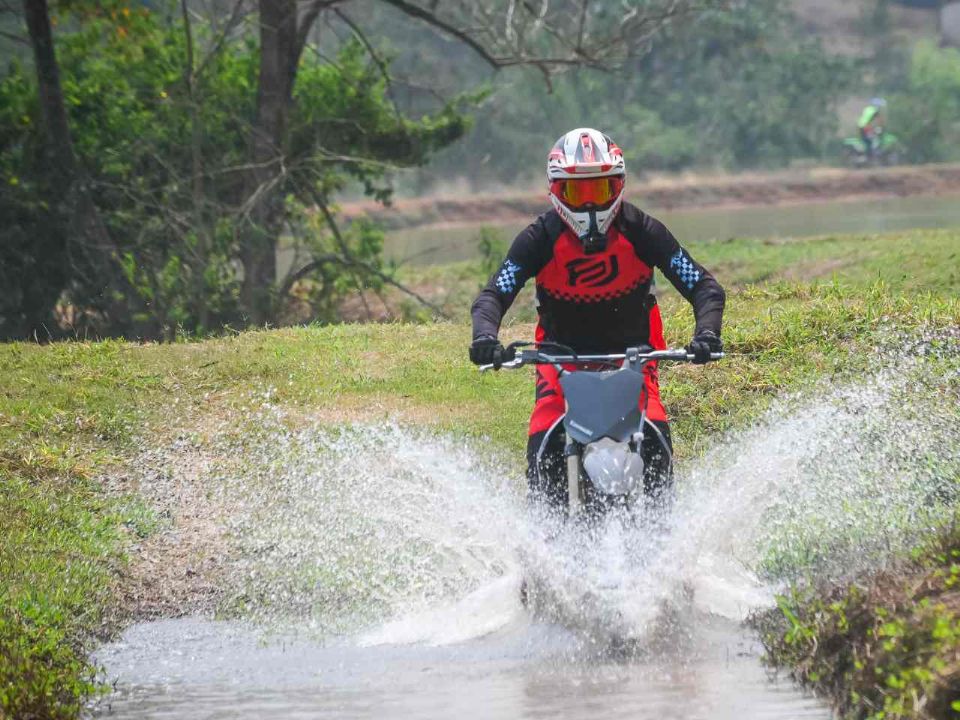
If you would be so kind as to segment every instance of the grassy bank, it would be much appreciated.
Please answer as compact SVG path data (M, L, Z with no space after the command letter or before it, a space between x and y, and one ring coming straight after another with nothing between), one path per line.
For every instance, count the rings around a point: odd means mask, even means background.
M111 342L50 345L11 344L0 347L0 489L5 516L0 528L0 714L12 717L72 717L95 685L85 654L96 637L130 616L119 600L130 548L167 521L133 493L139 442L154 443L200 429L212 417L242 428L250 403L269 388L272 401L332 424L388 418L488 439L520 460L533 386L528 372L479 375L464 357L470 333L461 308L457 321L433 324L346 325L253 332L202 342L158 346ZM955 256L960 239L957 233L913 233L864 239L844 238L798 242L785 250L753 240L700 246L694 253L707 264L720 264L720 279L733 286L724 336L733 357L717 366L665 368L661 380L682 454L690 456L716 432L748 423L777 395L835 377L851 376L871 366L876 345L892 346L911 333L960 325ZM850 261L851 274L811 285L796 258L806 252L818 258L855 249L868 246L879 273ZM676 294L663 297L669 343L682 343L689 337L693 319ZM433 270L435 282L446 272L460 279L449 285L465 295L476 291L477 268ZM504 332L510 340L531 337L529 307Z
M773 664L789 668L796 679L830 699L841 718L899 719L906 718L940 719L960 716L960 526L955 525L892 569L847 585L803 588L779 599L779 608L754 618Z

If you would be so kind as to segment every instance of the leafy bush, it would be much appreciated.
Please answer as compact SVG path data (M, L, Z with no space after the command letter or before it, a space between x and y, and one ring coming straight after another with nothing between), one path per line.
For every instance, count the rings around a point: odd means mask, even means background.
M910 60L906 87L890 97L890 128L905 144L913 161L954 161L960 159L960 51L953 48L941 48L930 42L917 43Z
M134 519L117 513L117 505L102 496L91 478L72 464L74 460L48 446L42 451L0 451L0 501L5 515L0 530L0 718L76 718L87 698L99 688L96 668L87 660L85 644L103 617L111 590L110 583L119 560L120 524ZM44 436L54 443L56 434L38 415L36 406L22 407L23 414L38 425L44 425ZM77 432L73 422L63 432Z
M840 717L861 720L930 719L952 717L960 710L960 617L957 612L960 559L957 528L947 529L936 545L917 552L918 558L912 563L845 587L800 589L778 599L778 608L753 618L752 623L760 629L771 663L791 667L796 677L832 699Z
M269 192L283 201L276 233L287 232L291 255L305 264L318 244L342 254L352 249L335 238L332 210L335 197L351 180L380 201L390 197L389 167L422 164L431 153L461 136L468 124L461 110L474 97L460 96L412 119L399 112L390 99L382 61L372 61L360 40L350 39L329 48L331 59L306 52L297 68L277 188L251 190L247 173L256 105L259 50L250 26L219 43L212 28L197 22L193 28L194 45L206 52L190 66L186 35L168 3L153 4L154 10L106 9L77 3L56 36L61 78L76 153L89 178L96 206L109 232L110 247L85 248L67 219L49 211L62 205L50 180L63 170L44 163L44 137L33 69L14 61L0 77L0 205L0 337L17 337L44 322L53 336L62 331L48 315L63 292L64 305L56 318L67 330L147 339L201 333L228 325L246 325L247 316L240 288L249 257L252 197ZM345 265L328 264L311 281L325 284L323 307L307 314L307 319L329 319L329 304L368 269L378 270L378 248L361 240L362 251L346 283L339 280ZM273 295L295 289L285 282L296 267L265 291ZM331 211L325 222L315 222L315 208ZM286 296L269 303L282 315ZM97 265L83 262L89 251L101 260Z
M44 718L69 720L78 716L89 696L98 690L96 670L76 647L75 639L68 637L62 627L62 617L46 615L29 606L11 613L0 599L0 717L16 718L20 720L39 720Z

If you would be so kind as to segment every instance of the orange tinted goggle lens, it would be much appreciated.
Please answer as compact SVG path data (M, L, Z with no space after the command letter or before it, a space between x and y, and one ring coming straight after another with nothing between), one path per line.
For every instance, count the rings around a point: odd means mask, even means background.
M616 198L623 186L623 178L598 178L567 180L560 181L560 196L569 207L576 208L591 205L600 207L608 204Z

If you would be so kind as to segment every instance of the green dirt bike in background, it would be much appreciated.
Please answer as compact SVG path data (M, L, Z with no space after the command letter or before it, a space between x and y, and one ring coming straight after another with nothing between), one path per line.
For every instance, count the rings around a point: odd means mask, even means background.
M901 142L893 133L883 132L879 137L876 145L871 152L863 138L857 136L844 139L843 144L843 153L845 161L849 166L858 167L892 166L901 163L904 153L904 148Z

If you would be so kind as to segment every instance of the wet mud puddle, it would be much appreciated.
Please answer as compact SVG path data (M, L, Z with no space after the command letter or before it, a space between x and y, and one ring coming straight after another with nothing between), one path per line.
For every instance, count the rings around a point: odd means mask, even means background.
M576 635L557 625L527 623L517 617L511 626L480 639L449 645L322 645L288 637L265 640L257 632L238 624L189 619L154 622L132 627L118 643L103 648L97 658L117 680L117 692L102 704L94 716L112 718L568 718L690 719L695 718L830 718L828 710L818 701L798 691L789 681L772 679L759 663L759 647L731 621L701 616L694 630L675 638L676 647L647 656L624 657L623 651L604 651L584 646Z

